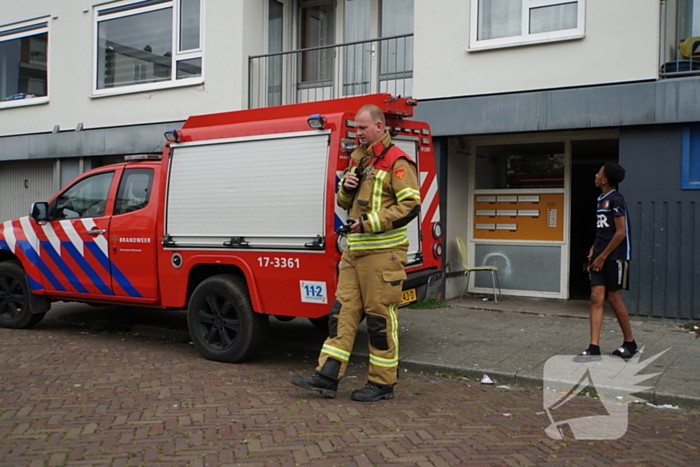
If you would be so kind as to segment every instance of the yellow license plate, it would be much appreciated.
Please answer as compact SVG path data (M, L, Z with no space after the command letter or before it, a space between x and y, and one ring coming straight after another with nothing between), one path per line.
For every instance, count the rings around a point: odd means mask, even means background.
M417 300L416 289L414 288L412 289L404 290L402 293L402 299L399 305L401 305L413 302Z

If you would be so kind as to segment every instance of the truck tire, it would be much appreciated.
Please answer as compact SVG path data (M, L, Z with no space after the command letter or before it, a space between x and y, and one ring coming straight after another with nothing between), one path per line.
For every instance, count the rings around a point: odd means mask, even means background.
M327 336L329 332L329 317L330 316L326 315L321 317L315 318L308 318L308 319L318 331Z
M188 305L188 324L190 335L197 350L206 358L211 360L232 363L241 362L253 356L264 342L267 334L268 316L253 311L247 289L240 281L229 275L217 275L204 280L195 289Z
M14 261L5 261L0 264L0 327L19 329L29 328L35 325L41 321L46 313L32 313L30 302L30 293L24 271L20 264Z

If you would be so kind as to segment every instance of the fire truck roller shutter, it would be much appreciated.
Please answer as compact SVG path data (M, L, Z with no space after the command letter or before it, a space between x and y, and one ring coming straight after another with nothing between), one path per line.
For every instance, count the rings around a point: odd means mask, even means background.
M173 145L167 203L166 232L178 246L221 247L236 236L248 243L248 248L282 248L303 249L318 236L324 236L325 203L330 132L326 130L217 140Z

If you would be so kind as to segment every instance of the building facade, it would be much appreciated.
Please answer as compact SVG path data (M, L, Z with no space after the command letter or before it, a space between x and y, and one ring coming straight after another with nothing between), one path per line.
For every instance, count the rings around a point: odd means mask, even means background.
M582 265L595 233L595 173L605 161L618 161L628 172L620 187L630 210L632 247L631 289L626 295L631 314L700 320L700 105L700 0L666 0L661 2L573 0L364 0L149 0L56 2L40 0L20 4L0 3L0 222L25 214L32 201L44 200L84 170L121 160L124 155L161 151L163 130L177 127L190 115L382 92L418 97L417 118L430 122L438 151L445 240L445 266L450 276L462 267L456 237L464 238L469 265L497 265L503 294L560 299L588 297L588 281ZM490 291L490 277L473 277L468 290L479 293ZM447 279L446 296L457 296L464 286L459 275Z
M515 0L507 2L475 0L453 3L437 11L420 2L416 5L416 18L431 16L440 29L416 21L414 62L426 65L415 69L415 89L421 91L417 117L429 121L442 147L446 175L447 239L465 236L473 265L496 265L506 294L558 298L587 298L589 290L584 263L595 233L595 173L605 161L617 161L627 169L627 178L619 187L627 201L631 223L632 254L630 291L626 295L631 314L688 319L700 318L699 218L700 157L697 128L700 111L696 101L700 87L700 1L686 0L654 2L538 1ZM488 293L491 284L486 276L471 283L472 290ZM448 243L447 259L458 257L455 243ZM462 48L447 47L458 42Z

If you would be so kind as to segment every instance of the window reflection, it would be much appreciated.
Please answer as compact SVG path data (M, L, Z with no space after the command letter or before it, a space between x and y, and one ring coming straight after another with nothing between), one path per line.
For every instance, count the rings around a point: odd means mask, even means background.
M165 82L202 76L201 23L201 0L147 0L117 7L98 10L97 31L97 64L96 89L107 89L116 87Z
M335 2L311 6L302 5L301 13L300 44L302 49L331 45L335 43L333 26L335 9ZM333 77L333 48L305 52L302 54L301 81L306 82L330 81Z
M142 209L147 206L150 198L153 175L153 169L130 169L125 171L119 186L115 206L114 214L117 215L136 211Z
M0 42L0 100L5 101L47 96L47 53L48 33L34 35Z
M61 219L66 219L96 217L104 216L105 212L106 202L109 190L114 173L108 172L89 177L80 181L68 189L57 198L55 211L51 217Z
M180 23L180 51L200 49L200 0L181 0Z
M508 145L478 146L476 153L476 189L529 188L564 188L564 142L542 143Z
M98 31L99 41L98 52L98 88L163 81L171 79L172 49L172 9L165 9L137 15L99 22Z

